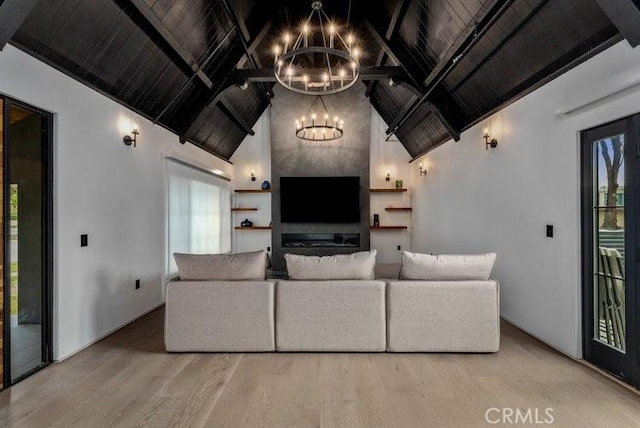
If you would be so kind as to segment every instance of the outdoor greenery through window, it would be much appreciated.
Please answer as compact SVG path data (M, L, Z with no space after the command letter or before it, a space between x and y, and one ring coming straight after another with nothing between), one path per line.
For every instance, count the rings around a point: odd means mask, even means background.
M173 253L194 253L207 254L226 253L231 251L231 193L227 182L213 175L167 158L168 195L167 202L168 223L167 268L167 275L171 276L177 273L177 268L173 257Z

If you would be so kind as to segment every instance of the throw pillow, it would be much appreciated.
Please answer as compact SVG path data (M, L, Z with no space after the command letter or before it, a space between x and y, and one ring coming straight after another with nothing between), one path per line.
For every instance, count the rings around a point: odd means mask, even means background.
M295 280L357 280L361 279L368 280L374 279L375 260L377 252L375 249L370 251L341 255L324 256L320 257L316 256L307 256L291 254L285 254L286 265L290 279Z
M266 251L251 252L232 254L187 254L175 253L174 256L178 269L181 280L264 280L266 277L266 270L268 266L268 256Z
M407 252L403 251L401 255L401 262L400 279L421 280L488 280L490 276L496 257L496 253L491 253L476 255L433 255Z

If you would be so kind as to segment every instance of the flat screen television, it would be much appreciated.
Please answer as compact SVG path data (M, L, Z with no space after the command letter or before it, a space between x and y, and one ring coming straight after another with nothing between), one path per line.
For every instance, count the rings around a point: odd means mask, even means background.
M280 177L281 212L281 222L286 223L360 223L360 177L346 176L344 177Z

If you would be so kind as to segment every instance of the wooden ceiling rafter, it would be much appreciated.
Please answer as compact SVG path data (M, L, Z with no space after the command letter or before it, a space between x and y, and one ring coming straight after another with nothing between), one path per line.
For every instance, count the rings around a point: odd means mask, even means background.
M396 133L409 119L418 109L423 103L427 102L433 93L438 91L438 86L460 62L471 49L512 4L514 0L493 0L493 1L485 3L481 9L465 28L462 33L463 37L459 37L457 42L428 74L423 83L426 87L424 92L419 100L415 102L411 108L405 113L398 115L393 122L394 126L390 126L386 133L389 136ZM456 134L451 135L455 141L459 141L461 129L452 129ZM443 123L447 126L447 121ZM450 124L447 128L451 128Z
M397 31L399 24L404 17L408 9L409 4L409 0L399 0L390 21L389 25L385 34L385 37L387 41L391 39ZM375 64L378 68L383 65L386 55L385 50L381 47ZM378 82L376 79L367 83L366 97L370 97L375 88L375 86Z

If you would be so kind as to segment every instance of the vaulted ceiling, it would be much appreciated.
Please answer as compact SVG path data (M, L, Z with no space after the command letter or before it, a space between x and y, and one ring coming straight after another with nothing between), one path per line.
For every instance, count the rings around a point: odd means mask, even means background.
M310 1L287 0L0 0L0 49L6 41L92 87L180 136L181 141L193 143L227 161L271 102L273 82L252 78L244 91L239 86L253 69L270 69L272 46L286 28L295 27L310 11ZM618 28L599 4L610 0L324 0L324 10L355 28L366 53L362 67L390 66L402 72L393 79L401 84L390 86L388 78L364 81L372 104L389 125L388 134L395 134L414 158L452 138L458 140L460 132L575 65L623 38ZM626 5L635 0L611 0Z

